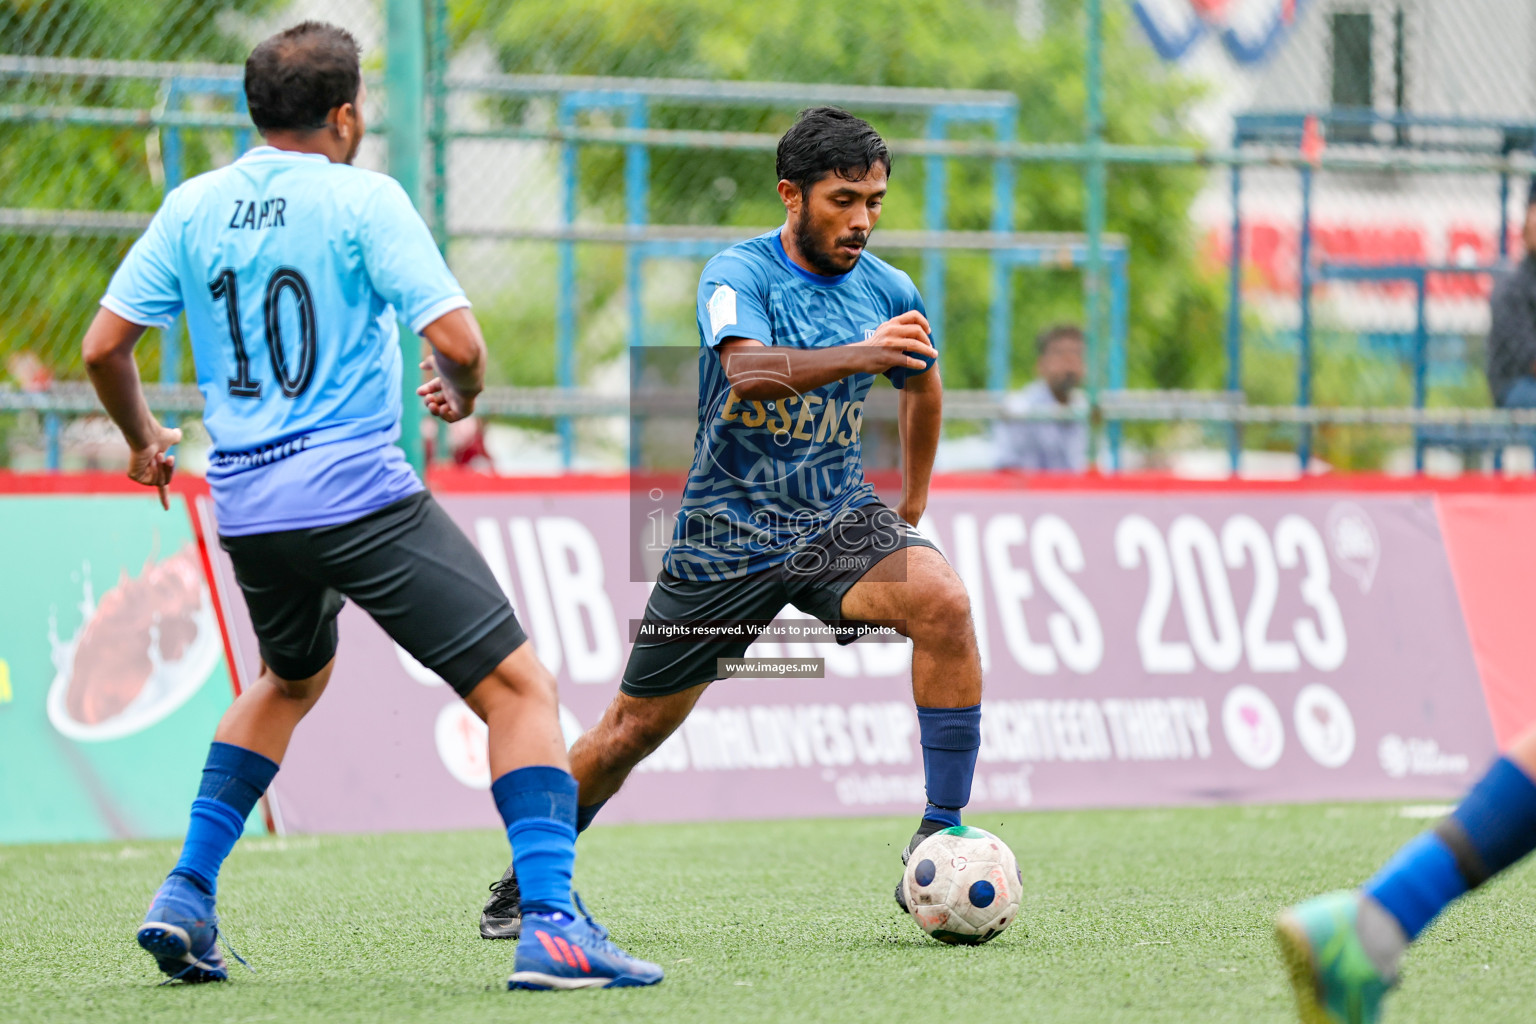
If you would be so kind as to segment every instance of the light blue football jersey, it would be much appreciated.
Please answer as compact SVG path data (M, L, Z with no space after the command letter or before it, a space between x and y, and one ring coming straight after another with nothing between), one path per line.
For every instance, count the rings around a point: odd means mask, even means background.
M208 476L222 535L239 535L346 523L422 489L397 445L401 414L401 361L397 317L417 331L468 301L404 190L389 176L329 161L325 156L260 147L220 169L196 177L172 191L115 274L100 304L136 324L166 328L185 310L199 386L205 400L204 423L213 443Z
M662 560L668 572L688 579L729 579L768 569L785 561L798 546L818 540L839 512L876 501L862 466L860 431L864 401L875 376L857 373L802 395L766 402L740 402L728 381L717 346L727 338L749 338L774 347L819 348L865 340L884 322L910 310L926 311L911 277L866 251L852 270L836 277L813 274L789 260L777 230L732 246L709 261L700 278L696 315L702 346L699 359L699 421L694 453L671 544ZM897 370L888 374L899 388L913 371Z

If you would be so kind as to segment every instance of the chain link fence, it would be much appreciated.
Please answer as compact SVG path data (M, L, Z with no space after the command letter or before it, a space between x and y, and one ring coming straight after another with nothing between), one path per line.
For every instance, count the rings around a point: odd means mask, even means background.
M895 0L875 8L845 0L718 0L423 0L426 118L419 204L475 304L493 352L483 430L436 438L436 449L512 471L625 465L630 348L695 344L694 295L699 267L719 247L782 221L771 160L774 141L802 106L831 101L869 118L891 142L896 167L875 249L914 276L935 316L952 405L940 464L969 469L991 465L988 423L1013 413L1005 395L1033 379L1036 333L1063 320L1090 325L1090 404L1105 420L1096 447L1104 465L1221 473L1237 461L1260 473L1315 458L1337 467L1399 470L1492 458L1524 433L1454 430L1436 410L1486 410L1487 301L1492 269L1519 256L1536 102L1536 15L1516 0L1494 0L1457 13L1425 0L1307 0L1222 6L1177 0L1105 0L1101 24L1068 0ZM364 45L372 121L386 129L387 0L117 3L0 0L0 274L9 284L0 336L0 407L55 410L0 413L0 457L16 468L116 463L110 427L86 415L78 344L110 274L167 189L259 142L243 113L239 63L254 42L310 15L345 25ZM151 332L139 351L145 380L185 385L193 379L186 345L176 332ZM191 415L197 399L171 387L156 404ZM372 138L359 162L385 171L386 146ZM1358 263L1394 268L1399 277L1349 277Z

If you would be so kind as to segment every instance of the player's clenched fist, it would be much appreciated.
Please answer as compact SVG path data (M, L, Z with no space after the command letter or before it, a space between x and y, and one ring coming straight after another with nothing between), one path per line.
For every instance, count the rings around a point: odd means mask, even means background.
M924 370L938 357L930 339L930 326L925 316L920 312L912 310L886 321L877 328L872 337L853 345L870 348L866 372L881 373L893 368L904 368L920 371Z
M425 406L430 414L450 423L466 418L473 413L475 396L462 394L440 376L434 376L415 390L417 395L422 397ZM434 372L437 368L431 359L420 362L420 368L428 373Z

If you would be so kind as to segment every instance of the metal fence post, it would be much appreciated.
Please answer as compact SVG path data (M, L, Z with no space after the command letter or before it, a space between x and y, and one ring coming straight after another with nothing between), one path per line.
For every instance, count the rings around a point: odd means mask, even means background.
M630 228L641 229L648 223L649 149L641 144L625 148L625 190L626 222ZM645 251L641 243L635 242L626 246L626 272L630 325L630 360L637 359L637 349L645 344L643 287L644 277ZM627 126L642 130L648 126L648 105L645 96L636 94L627 99ZM640 451L644 442L644 422L641 417L630 416L630 466L638 468Z
M1299 273L1300 307L1297 405L1308 408L1311 404L1313 360L1312 314L1311 215L1313 172L1311 166L1300 167L1301 217L1299 248ZM1298 458L1302 475L1306 474L1311 455L1312 433L1310 425L1301 425Z
M1242 389L1242 294L1241 285L1242 259L1241 168L1235 164L1230 168L1231 232L1229 267L1229 304L1226 331L1227 367L1227 391L1236 393ZM1234 476L1239 472L1243 438L1241 425L1235 421L1228 425L1230 470ZM1234 138L1234 150L1239 141Z
M1086 338L1089 355L1089 372L1086 384L1090 403L1095 402L1102 384L1094 370L1099 366L1105 332L1103 235L1106 222L1107 169L1103 150L1105 125L1102 104L1103 82L1102 46L1103 42L1103 17L1101 0L1087 0L1086 109L1088 158L1086 168L1085 226L1088 246L1086 275L1087 295Z
M923 252L923 299L935 343L944 341L946 254L943 249L930 249ZM924 228L929 231L941 231L945 229L947 206L947 164L944 156L930 156L925 158L924 191ZM926 132L927 139L942 140L947 132L947 119L943 108L935 108L929 115ZM939 354L942 361L942 346Z
M557 245L557 289L556 356L557 386L571 389L575 384L575 361L576 329L575 318L576 286L575 250L573 241L564 237ZM561 228L568 229L574 225L577 205L577 148L574 142L562 141L559 146L560 183L561 195L559 212ZM562 416L557 419L562 468L570 469L574 456L574 426L570 416ZM559 99L557 126L570 129L575 123L575 109L568 94Z
M993 391L1004 392L1011 384L1012 267L1000 251L994 251L990 259L992 296L989 319L987 387ZM991 228L994 232L1007 233L1013 230L1013 198L1015 178L1014 163L1007 159L993 161L993 205ZM994 126L998 142L1013 142L1018 109L1010 106L998 115Z
M61 450L62 418L58 413L50 412L44 415L45 447L45 467L48 472L58 472L61 468Z
M1499 198L1500 210L1497 246L1498 258L1502 261L1507 259L1509 254L1509 213L1510 179L1509 175L1507 171L1500 173L1500 189Z
M1122 247L1112 253L1110 261L1110 298L1109 357L1107 375L1108 388L1114 391L1124 391L1127 384L1127 342L1129 311L1129 288L1127 270L1129 252ZM1118 419L1107 423L1111 470L1119 472L1122 466L1123 425Z
M446 258L450 239L446 211L447 189L447 140L448 126L446 77L449 53L446 0L429 0L427 79L429 94L429 122L427 130L432 157L430 184L430 224L439 248ZM449 424L440 420L436 423L434 461L440 464L452 464L453 456Z
M424 123L425 61L425 27L422 0L388 0L385 83L388 106L388 169L418 206L421 198L421 159L426 140ZM400 444L410 465L419 473L424 473L424 456L420 425L420 408L415 391L419 377L420 346L416 337L403 322L400 328L402 375L402 408Z
M432 157L431 194L431 225L440 247L446 251L449 238L446 208L447 197L448 93L446 81L449 57L446 0L430 0L430 57L428 64L430 99L430 144Z
M1417 269L1413 281L1415 289L1415 325L1413 337L1413 384L1415 409L1424 410L1427 399L1427 372L1429 339L1426 304L1428 271L1422 267ZM1424 458L1425 440L1422 426L1416 425L1414 429L1415 473L1422 474L1424 470Z

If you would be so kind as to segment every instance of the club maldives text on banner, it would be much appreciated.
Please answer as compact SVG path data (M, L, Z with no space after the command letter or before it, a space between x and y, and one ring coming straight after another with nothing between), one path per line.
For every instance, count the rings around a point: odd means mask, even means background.
M1453 797L1496 755L1495 731L1482 685L1502 655L1496 639L1473 646L1459 599L1513 585L1494 568L1456 576L1442 531L1441 498L1429 493L1023 491L948 487L935 491L921 529L937 542L968 586L985 670L982 743L971 808L988 809L1195 804L1215 802ZM811 622L788 610L773 640L759 640L749 656L825 659L825 678L730 679L714 685L682 729L647 760L604 813L604 821L662 821L904 812L922 804L921 754L909 686L910 646L904 642L804 643L793 636ZM298 733L276 784L274 813L290 831L348 831L493 826L484 728L441 681L415 663L351 606L342 615L342 648L329 692ZM628 502L622 489L570 489L552 480L548 490L442 494L439 500L479 548L507 591L541 658L558 675L567 740L595 722L616 690L649 586L629 579ZM242 672L255 674L256 647L226 560L213 559Z

